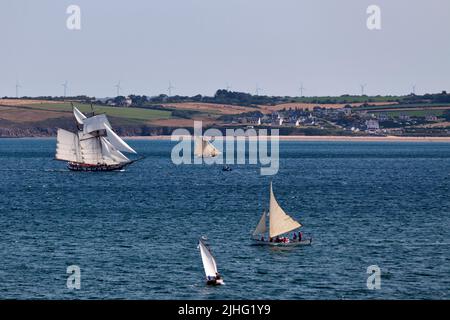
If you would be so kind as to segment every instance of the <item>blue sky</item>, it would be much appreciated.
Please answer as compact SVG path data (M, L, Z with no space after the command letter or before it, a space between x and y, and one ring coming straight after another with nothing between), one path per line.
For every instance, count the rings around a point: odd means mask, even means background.
M66 1L46 0L2 0L0 4L0 30L1 34L0 67L0 96L14 96L16 79L21 84L20 95L63 95L63 81L69 81L68 95L85 94L99 97L115 95L115 85L120 79L124 94L133 93L151 95L166 93L169 81L174 85L173 93L185 95L201 94L210 95L229 84L233 90L254 93L257 84L265 95L298 95L301 82L306 87L304 95L325 95L360 94L360 83L366 84L366 94L408 94L416 84L416 93L450 91L450 0L415 1L399 0L304 0L131 0L127 1L77 0ZM71 3L81 7L81 30L75 31L66 29L66 9ZM366 28L366 8L372 4L380 5L382 29L373 31Z

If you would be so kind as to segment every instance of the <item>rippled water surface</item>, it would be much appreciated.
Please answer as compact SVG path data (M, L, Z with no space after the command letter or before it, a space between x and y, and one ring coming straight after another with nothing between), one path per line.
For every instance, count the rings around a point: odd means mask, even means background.
M51 299L320 299L417 298L449 299L450 293L450 145L437 143L280 142L280 171L275 177L261 177L258 165L233 166L233 172L221 172L221 166L197 165L174 166L169 158L173 143L166 141L130 141L131 145L146 157L123 172L101 173L68 172L64 163L53 160L55 145L54 139L2 139L0 146L0 298ZM268 185L272 178L279 203L286 211L302 222L304 234L314 236L313 246L284 250L251 246L248 239L264 208L268 206ZM200 235L206 235L227 285L219 287L206 287L197 242ZM81 269L81 289L73 291L66 288L66 267L77 264ZM377 264L382 270L380 290L367 290L367 268Z

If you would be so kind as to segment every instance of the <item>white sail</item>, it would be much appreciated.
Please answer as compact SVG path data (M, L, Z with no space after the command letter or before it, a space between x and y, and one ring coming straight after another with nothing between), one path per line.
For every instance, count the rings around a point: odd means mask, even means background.
M75 107L73 107L73 113L76 119L79 124L83 124L83 120L87 118L84 114Z
M101 115L97 115L84 119L83 122L83 133L87 134L91 133L95 131L104 130L109 127L110 128L111 126L105 114L99 114Z
M122 139L109 127L111 126L107 126L105 127L109 141L117 150L127 152L134 153L138 153L133 149Z
M129 159L125 156L112 145L105 137L101 137L100 140L101 140L102 148L102 153L103 157L106 162L113 162L111 163L117 164L125 162L129 162Z
M258 236L256 235L264 234L266 231L266 212L264 211L256 228L253 233L253 236Z
M58 129L57 134L57 146L55 159L62 160L68 161L77 162L81 159L80 158L79 143L78 136L71 132L62 129Z
M106 163L103 158L102 149L101 143L99 137L94 136L89 134L84 134L81 132L79 132L79 136L80 148L82 159L82 163L95 165L100 164L104 164Z
M293 230L301 227L301 224L296 221L284 212L277 202L273 193L272 184L271 182L270 187L270 199L269 228L269 236L272 238L282 234Z
M261 125L261 118L258 118L258 123L256 124Z
M199 246L202 260L205 272L207 278L210 277L216 277L217 270L217 266L214 258L209 250L202 241L201 239L199 242Z

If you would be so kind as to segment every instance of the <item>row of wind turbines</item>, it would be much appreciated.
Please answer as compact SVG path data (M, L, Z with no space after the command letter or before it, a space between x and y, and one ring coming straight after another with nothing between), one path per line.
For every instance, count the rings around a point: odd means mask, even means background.
M116 96L120 96L123 90L120 79L114 86L116 90ZM69 86L68 85L68 80L64 80L66 81L60 85L63 87L63 97L66 98ZM173 86L170 80L167 89L168 97L172 96L173 90L177 88ZM15 90L15 94L16 98L19 98L19 90L23 86L16 80ZM362 96L366 95L365 90L368 84L360 84L360 95ZM255 90L255 94L260 95L264 90L256 83ZM304 97L304 92L306 89L301 82L299 89L300 97ZM411 93L415 95L416 93L416 85L412 85L412 89ZM227 83L225 88L228 92L232 89L232 86Z

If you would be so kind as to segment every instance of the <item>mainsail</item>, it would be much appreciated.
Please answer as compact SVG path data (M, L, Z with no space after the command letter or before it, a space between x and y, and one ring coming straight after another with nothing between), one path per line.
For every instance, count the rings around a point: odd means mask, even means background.
M267 228L266 227L266 212L264 211L262 215L258 224L253 233L253 236L258 236L256 235L264 234L265 233Z
M78 135L63 129L58 129L57 134L57 140L56 159L61 160L78 162L80 160L81 156L80 157L79 142Z
M198 157L214 157L221 154L221 152L211 143L208 141L202 139L204 138L196 138L195 143L194 151L194 155Z
M199 246L202 260L205 272L207 278L214 277L215 277L218 272L217 270L217 266L215 260L210 251L203 242L202 240L199 240Z
M269 225L269 233L270 239L277 236L291 231L300 227L302 225L296 221L291 217L284 212L277 202L274 195L272 187L272 182L270 185L270 202Z

